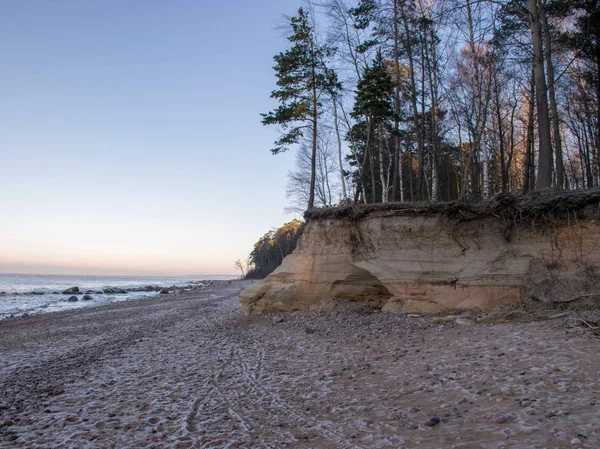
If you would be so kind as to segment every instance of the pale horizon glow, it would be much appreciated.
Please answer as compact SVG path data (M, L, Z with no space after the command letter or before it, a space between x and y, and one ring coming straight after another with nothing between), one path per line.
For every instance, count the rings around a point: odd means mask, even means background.
M0 51L4 58L0 81L3 100L0 109L0 191L0 273L131 275L235 275L234 260L247 258L254 243L267 231L296 217L284 213L286 174L294 165L294 151L273 157L269 152L277 131L261 126L260 115L276 106L269 96L275 85L272 57L288 44L275 27L283 14L293 14L301 4L293 0L206 2L191 0L164 2L160 0L84 2L76 0L1 2L0 7Z

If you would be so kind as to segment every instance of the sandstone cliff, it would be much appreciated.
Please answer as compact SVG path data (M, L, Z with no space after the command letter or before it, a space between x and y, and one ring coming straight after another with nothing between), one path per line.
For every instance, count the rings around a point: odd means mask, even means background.
M389 311L434 313L444 309L463 308L486 308L518 300L524 295L537 295L543 300L566 300L575 292L580 293L589 287L585 277L594 274L595 267L600 265L600 242L599 189L554 197L526 197L503 196L476 206L447 203L432 205L391 204L316 210L307 214L307 224L297 249L267 278L242 292L240 299L245 314L326 308L336 297Z

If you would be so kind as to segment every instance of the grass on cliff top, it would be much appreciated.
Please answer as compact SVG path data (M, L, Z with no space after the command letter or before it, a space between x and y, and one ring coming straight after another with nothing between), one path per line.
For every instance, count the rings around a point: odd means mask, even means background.
M306 211L304 215L305 220L344 219L355 220L365 218L369 216L396 216L400 215L417 216L437 215L466 220L493 216L515 220L543 218L555 218L566 217L570 212L579 211L588 206L595 206L600 215L600 188L572 191L547 191L542 193L536 192L527 195L509 194L500 194L488 200L474 203L469 203L457 201L447 202L426 202L416 203L410 202L398 203L353 204L339 207L315 208Z

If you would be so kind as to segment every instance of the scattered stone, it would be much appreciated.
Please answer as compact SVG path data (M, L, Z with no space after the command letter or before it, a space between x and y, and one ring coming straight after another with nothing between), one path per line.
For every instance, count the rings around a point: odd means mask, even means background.
M87 294L82 297L82 300L86 301L93 300L93 297L91 295Z
M519 403L521 407L529 407L531 405L531 401L527 400L523 400L519 401Z
M72 287L63 291L62 294L71 294L80 293L80 291L79 287Z
M556 414L554 412L550 411L545 414L546 419L547 418L552 418L556 416Z
M570 442L571 445L575 445L582 444L582 441L578 438L573 438Z
M499 424L505 423L507 421L505 416L503 415L500 415L493 417L493 422Z
M170 290L170 288L166 287L165 287L160 290L160 294L169 294Z
M13 434L9 437L10 442L11 441L14 441L18 439L19 437L19 435Z
M439 417L433 417L424 423L424 425L429 427L433 427L440 423L440 421L441 421Z
M77 302L78 300L77 296L72 296L68 298L68 301L71 302Z
M273 319L273 323L281 323L285 321L283 316L275 316Z
M418 425L414 424L411 423L411 424L406 425L407 429L414 430L418 429Z
M5 421L4 419L3 425L5 426L9 426L13 425L13 421L9 420L11 419L6 419Z
M459 325L463 325L468 326L474 325L478 322L474 318L467 316L462 316L457 318L456 317L455 323Z

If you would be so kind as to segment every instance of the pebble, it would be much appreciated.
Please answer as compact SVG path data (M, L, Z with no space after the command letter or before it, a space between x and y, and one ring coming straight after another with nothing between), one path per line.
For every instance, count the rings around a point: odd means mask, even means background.
M424 425L429 427L433 427L440 423L440 418L438 417L433 417L424 423Z
M493 422L499 424L501 424L506 422L506 417L503 415L498 415L493 418Z
M519 402L520 406L523 407L527 407L531 405L531 401L527 400L523 400Z
M570 442L571 445L577 445L582 443L582 441L578 438L573 438Z
M556 416L556 414L554 412L550 411L545 414L546 419L547 418L552 418Z
M283 317L281 316L275 316L273 319L273 323L281 323L285 321Z

